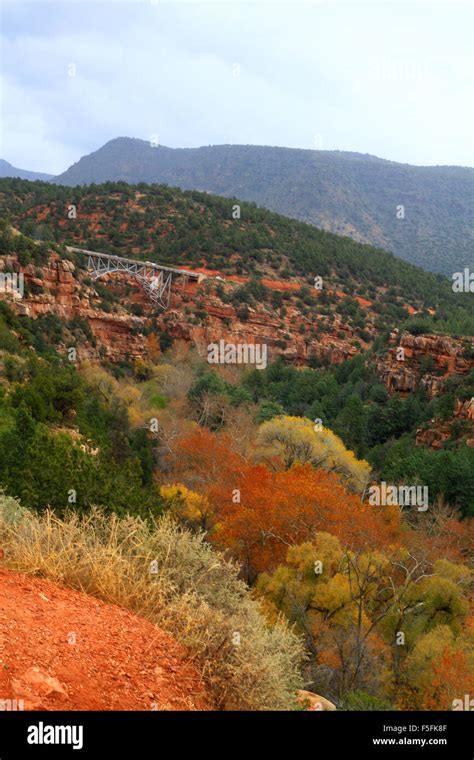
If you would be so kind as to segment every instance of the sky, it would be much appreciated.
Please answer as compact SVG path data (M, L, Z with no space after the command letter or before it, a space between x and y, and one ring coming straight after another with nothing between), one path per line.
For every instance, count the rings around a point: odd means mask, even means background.
M2 0L0 50L0 157L21 168L57 174L116 136L137 137L174 148L218 144L253 144L368 153L396 161L421 165L449 164L474 166L473 61L473 6L470 1L376 0L369 2L330 0L285 1L263 0L216 0L212 2L169 0L63 0L58 2Z

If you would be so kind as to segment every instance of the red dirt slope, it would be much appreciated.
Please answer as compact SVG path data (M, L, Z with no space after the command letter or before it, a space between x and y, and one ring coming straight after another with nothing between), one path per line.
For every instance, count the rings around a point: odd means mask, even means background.
M123 609L45 580L0 569L0 709L6 709L1 701L10 699L23 700L25 710L208 710L213 706L195 668L185 661L186 652L174 639L145 620Z

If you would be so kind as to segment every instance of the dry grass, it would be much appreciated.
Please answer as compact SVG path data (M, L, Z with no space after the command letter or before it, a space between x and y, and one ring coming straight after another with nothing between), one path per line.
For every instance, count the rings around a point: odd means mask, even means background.
M238 579L236 566L212 549L202 537L181 529L169 518L162 518L150 525L141 518L108 516L96 509L84 518L72 513L59 520L51 511L38 515L22 509L16 501L0 494L0 544L5 552L4 563L11 569L44 577L134 611L170 633L183 644L214 695L216 709L296 709L295 692L302 686L299 670L303 655L302 643L282 621L270 627L244 584Z

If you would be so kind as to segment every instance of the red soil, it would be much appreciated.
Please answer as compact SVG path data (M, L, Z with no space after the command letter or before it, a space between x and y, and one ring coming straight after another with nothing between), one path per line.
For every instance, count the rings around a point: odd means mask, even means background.
M262 284L266 287L270 289L279 291L296 292L301 289L301 284L293 282L274 280L266 278L262 278Z
M22 700L24 710L210 710L213 706L195 668L186 661L186 652L174 639L145 620L118 606L110 605L84 594L42 579L0 569L0 710L3 700Z
M369 300L363 298L359 296L356 295L352 297L359 303L357 304L363 308L368 308L373 305L372 304L373 302ZM348 294L344 292L340 291L335 291L336 295L341 299L346 298Z

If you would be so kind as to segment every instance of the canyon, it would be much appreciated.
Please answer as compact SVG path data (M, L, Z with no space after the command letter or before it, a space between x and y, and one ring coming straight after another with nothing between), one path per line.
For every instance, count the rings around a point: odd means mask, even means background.
M116 365L151 359L151 349L156 350L157 341L150 342L150 335L167 335L169 342L180 341L193 345L203 359L208 358L209 345L265 345L269 363L280 357L286 362L302 369L317 360L318 365L334 365L356 356L371 346L369 341L356 340L353 329L337 312L330 330L315 337L311 332L315 321L298 307L297 298L302 283L265 278L265 287L274 290L284 290L292 296L286 303L286 313L283 318L267 303L247 307L244 319L232 304L224 302L221 295L244 283L247 278L225 276L214 270L199 269L204 277L202 281L177 282L172 289L168 310L154 310L145 293L129 274L104 275L99 281L101 288L109 288L115 300L112 306L105 304L87 272L70 261L52 252L49 259L41 268L31 263L23 267L14 255L0 258L0 271L23 274L26 292L23 298L5 294L16 314L34 319L50 314L55 315L66 327L76 317L88 324L93 340L71 334L66 330L65 342L57 349L65 355L73 343L78 363L98 364L104 360ZM474 340L429 334L415 335L395 327L391 332L387 349L376 353L374 359L376 372L390 395L398 394L404 399L423 385L430 399L439 395L448 377L467 374L474 366ZM451 424L456 420L469 428L474 420L473 400L457 400L453 418L443 422L435 420L417 430L415 444L440 449L452 436ZM372 303L359 298L360 306L370 313ZM474 436L469 434L464 438L468 446L474 445ZM378 336L373 328L368 336L372 340ZM343 298L346 294L335 291L336 297ZM319 294L316 289L311 296L318 300Z
M173 286L169 309L154 314L146 295L128 274L103 275L99 282L120 295L120 302L114 311L101 308L101 299L85 270L78 269L73 262L53 253L45 266L21 266L15 256L0 258L0 271L22 273L26 284L26 297L10 299L15 313L35 319L41 315L54 314L65 323L77 316L87 321L97 343L84 342L77 346L78 361L99 362L101 358L117 363L148 357L149 349L146 333L153 331L166 333L171 340L180 340L193 344L203 359L207 357L209 345L224 341L231 344L266 344L270 362L279 357L296 366L306 366L313 358L324 364L337 364L357 355L370 346L370 341L354 340L355 331L337 312L331 330L314 338L310 332L315 323L311 316L304 315L292 299L288 304L283 318L266 304L261 304L258 309L248 306L243 320L233 305L224 302L216 291L216 284L229 290L246 279L241 277L225 278L213 271L199 269L208 277L201 282L190 281ZM442 335L415 335L395 328L390 335L388 353L376 356L376 370L390 394L409 395L422 383L431 397L437 396L448 376L468 373L474 366L474 358L465 358L466 340ZM266 279L264 285L275 290L298 291L301 283ZM371 302L360 298L363 308L370 310ZM142 314L133 314L132 309L138 306ZM346 294L336 291L337 297L341 298ZM376 332L372 329L370 338L376 338ZM320 294L315 290L314 299Z

